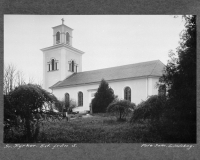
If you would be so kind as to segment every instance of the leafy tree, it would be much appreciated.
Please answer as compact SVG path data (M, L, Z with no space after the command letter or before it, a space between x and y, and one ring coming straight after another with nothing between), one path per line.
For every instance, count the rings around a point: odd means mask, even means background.
M10 116L13 115L20 116L23 121L24 119L24 125L26 129L26 142L32 142L37 137L39 130L39 122L34 120L38 120L40 115L44 112L43 107L45 103L51 104L57 102L57 100L55 96L41 88L40 86L31 84L26 84L28 85L22 85L17 87L12 91L8 94L9 98L6 102L4 108L5 106L5 121L9 121L10 120ZM32 124L37 125L36 130L32 127L33 125ZM47 105L50 106L52 105Z
M93 100L92 101L92 109L93 113L105 113L106 111L107 106L112 102L115 98L113 91L109 86L109 84L103 79L102 79L99 87L96 93L95 92L95 96Z
M116 116L118 121L122 121L126 120L126 116L134 110L135 106L135 104L130 102L131 101L125 100L116 100L109 104L108 108L107 106L107 111L108 113L112 113Z
M175 58L175 53L171 52L171 61L169 61L165 69L165 74L160 78L160 82L166 85L168 89L168 98L169 106L165 109L164 114L166 121L164 122L165 128L169 127L168 128L175 133L170 135L166 133L166 138L167 136L169 140L172 137L178 141L183 142L196 142L196 16L192 15L193 16L183 16L185 23L185 30L182 32L181 37L180 45L176 51L179 58Z

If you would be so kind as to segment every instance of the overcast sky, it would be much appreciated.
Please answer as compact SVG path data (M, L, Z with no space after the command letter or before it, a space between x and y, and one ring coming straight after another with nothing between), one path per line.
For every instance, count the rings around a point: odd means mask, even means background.
M33 78L36 83L42 81L43 61L43 55L40 49L48 47L53 45L53 31L52 27L59 25L62 23L61 19L64 18L64 24L73 29L73 33L72 46L84 52L82 66L84 71L105 68L154 60L160 59L166 65L169 58L168 54L170 50L175 50L179 45L180 36L179 35L184 28L184 22L181 16L175 19L172 15L156 16L154 15L150 16L142 15L144 16L134 15L91 15L93 16L85 15L34 15L4 15L4 64L14 64L18 70L20 70L24 72L26 78Z

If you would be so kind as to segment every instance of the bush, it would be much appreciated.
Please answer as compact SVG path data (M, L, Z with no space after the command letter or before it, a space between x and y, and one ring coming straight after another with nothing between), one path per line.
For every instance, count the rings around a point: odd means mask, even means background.
M115 98L113 91L109 86L107 82L103 79L102 79L101 83L96 93L95 92L95 96L93 100L92 101L92 109L93 113L105 113L108 106Z
M132 117L131 118L131 122L134 122L140 120L145 120L147 119L151 121L158 121L162 116L163 111L164 107L166 104L166 100L165 96L161 96L153 95L154 96L150 96L146 101L142 101L141 103L137 105L137 107L133 113Z
M67 109L68 114L72 113L74 108L78 107L77 106L77 104L75 100L71 99L69 103L69 107Z
M127 115L133 111L136 105L135 104L130 102L131 101L123 100L116 100L112 102L107 108L107 112L113 113L117 118L118 121L122 121L126 120Z
M15 128L14 120L18 118L20 123L20 124L17 125L18 129L21 124L21 128L25 128L25 132L23 140L20 142L34 142L37 138L37 136L39 132L39 119L37 115L43 113L43 108L45 103L50 104L57 102L57 100L55 96L48 92L42 89L40 86L31 84L26 84L28 85L22 85L17 87L6 96L4 96L5 104L4 102L5 107L4 124L6 126L10 126L10 128ZM8 142L5 136L4 142ZM10 138L9 142L14 142ZM5 126L4 130L6 134L6 127ZM51 106L53 105L48 105ZM13 139L15 138L14 136Z

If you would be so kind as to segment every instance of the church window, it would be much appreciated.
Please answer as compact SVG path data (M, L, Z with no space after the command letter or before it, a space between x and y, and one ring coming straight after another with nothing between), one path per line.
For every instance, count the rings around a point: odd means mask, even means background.
M69 44L70 40L70 36L68 32L66 34L66 43Z
M56 44L60 43L60 32L57 32L56 35Z
M48 71L54 71L58 70L58 60L57 60L53 58L48 62Z
M70 98L69 93L65 93L65 108L68 108L70 103Z
M69 63L69 71L71 71L71 63Z
M70 61L69 62L69 71L73 72L77 72L77 65L74 60Z
M124 99L127 100L131 101L131 88L130 87L126 87L124 90Z
M74 72L74 61L72 61L72 72Z
M55 60L53 58L51 61L52 70L54 70L54 68Z
M83 106L83 94L84 93L80 92L78 94L78 106Z

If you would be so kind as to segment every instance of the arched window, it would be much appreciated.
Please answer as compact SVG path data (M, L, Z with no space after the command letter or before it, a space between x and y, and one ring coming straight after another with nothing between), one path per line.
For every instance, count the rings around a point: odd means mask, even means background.
M78 70L78 64L76 64L74 60L70 60L72 61L69 61L69 71L73 72L77 72Z
M56 58L51 58L49 62L47 62L48 66L48 71L54 71L58 70L58 60L54 59Z
M65 93L65 108L68 108L70 103L70 97L68 93Z
M70 40L70 36L68 32L66 34L66 43L69 44Z
M72 66L70 67L72 67L71 71L74 72L74 61L72 61Z
M83 94L84 93L80 92L78 94L78 106L83 106Z
M56 44L60 43L60 32L57 32L56 35Z
M55 60L53 58L51 61L52 70L55 70Z
M127 100L131 101L131 88L130 87L126 87L124 90L124 99Z

